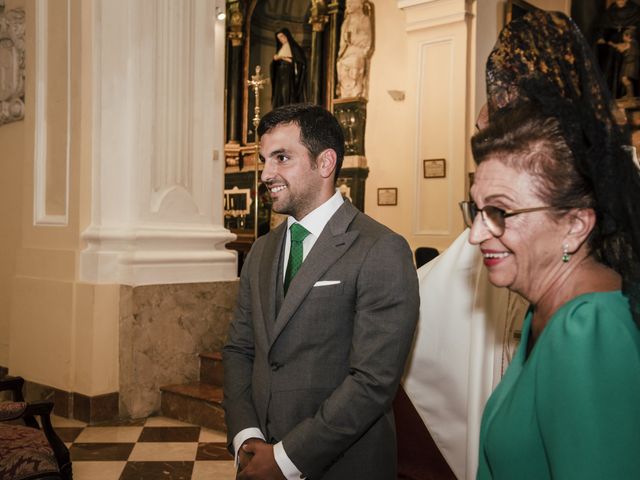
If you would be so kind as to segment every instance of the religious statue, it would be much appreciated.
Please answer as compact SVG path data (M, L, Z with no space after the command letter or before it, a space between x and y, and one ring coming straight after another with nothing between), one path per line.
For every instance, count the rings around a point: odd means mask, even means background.
M305 55L303 50L293 37L291 33L286 27L276 32L276 52L271 63L270 73L272 88L272 92L271 103L273 108L288 104L306 102L306 98L307 68Z
M620 74L621 82L625 89L623 98L629 98L634 97L634 84L638 78L638 72L640 64L640 51L638 46L636 28L630 27L623 32L623 38L622 42L618 44L614 44L614 48L622 55L622 62L620 70Z
M373 7L369 0L347 0L344 20L341 28L340 47L338 54L337 69L338 84L336 88L337 98L367 97L368 93L369 59L372 53L373 41Z
M630 0L616 0L606 9L599 26L596 44L596 49L599 63L606 80L607 84L615 98L632 98L636 91L636 86L640 64L640 51L638 47L638 34L640 30L640 6Z

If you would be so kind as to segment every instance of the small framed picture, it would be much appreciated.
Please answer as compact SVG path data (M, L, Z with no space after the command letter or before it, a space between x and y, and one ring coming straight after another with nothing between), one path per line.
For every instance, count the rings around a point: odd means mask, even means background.
M390 188L384 187L386 188L378 188L377 193L377 204L380 206L393 206L397 205L397 200L398 188Z
M442 178L446 177L446 159L424 159L423 162L423 174L424 178Z

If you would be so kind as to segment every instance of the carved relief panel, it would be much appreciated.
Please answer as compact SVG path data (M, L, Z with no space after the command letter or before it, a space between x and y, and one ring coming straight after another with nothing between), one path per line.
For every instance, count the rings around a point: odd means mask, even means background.
M25 65L25 14L23 9L12 10L5 13L0 5L0 125L11 122L20 120L24 118Z

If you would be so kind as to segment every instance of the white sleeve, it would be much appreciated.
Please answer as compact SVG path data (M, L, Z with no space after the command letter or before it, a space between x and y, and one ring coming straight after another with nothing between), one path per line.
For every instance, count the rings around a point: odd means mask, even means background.
M282 442L278 442L278 443L274 445L274 454L275 460L283 474L287 480L298 480L306 478L302 474L287 455L284 449Z
M238 466L238 453L239 449L245 441L251 438L258 438L264 440L266 440L260 429L256 428L247 428L242 430L235 436L233 440L234 454L234 459L236 467Z

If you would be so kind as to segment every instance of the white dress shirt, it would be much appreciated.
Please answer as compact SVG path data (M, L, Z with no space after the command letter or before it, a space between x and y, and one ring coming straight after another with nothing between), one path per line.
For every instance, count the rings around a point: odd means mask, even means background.
M292 217L288 217L284 256L283 258L288 259L290 250L290 228L293 223L298 223L311 233L303 240L303 262L311 250L328 222L335 213L343 204L344 200L341 193L336 189L334 195L321 205L308 214L298 222ZM275 460L283 474L289 480L297 480L305 478L288 456L285 451L281 441L274 445L274 454ZM238 450L245 441L251 438L258 438L266 440L260 429L255 427L245 429L239 432L234 438L233 443L235 455L236 465L238 464ZM286 263L283 267L283 282L286 272Z
M287 229L285 243L284 258L288 260L291 246L290 237L291 235L290 228L292 224L298 223L311 233L303 240L303 261L304 261L330 219L339 208L343 204L344 200L340 192L337 189L335 193L331 198L311 212L298 222L290 215L287 220ZM286 263L283 267L283 280L286 273Z

